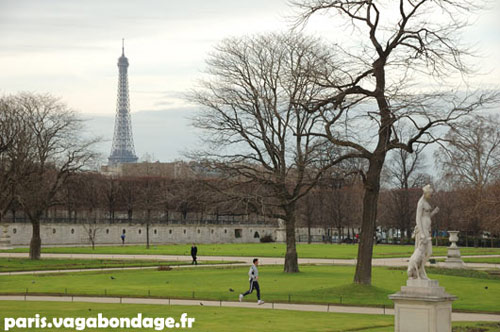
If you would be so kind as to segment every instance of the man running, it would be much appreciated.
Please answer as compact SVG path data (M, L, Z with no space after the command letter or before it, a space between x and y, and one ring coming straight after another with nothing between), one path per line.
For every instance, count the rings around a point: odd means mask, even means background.
M251 266L248 274L249 276L250 287L248 291L243 294L239 294L239 299L240 303L243 299L243 297L247 295L252 293L254 289L256 290L257 294L258 304L261 305L265 303L261 300L260 295L260 289L258 281L258 266L259 262L257 258L253 258L253 265Z

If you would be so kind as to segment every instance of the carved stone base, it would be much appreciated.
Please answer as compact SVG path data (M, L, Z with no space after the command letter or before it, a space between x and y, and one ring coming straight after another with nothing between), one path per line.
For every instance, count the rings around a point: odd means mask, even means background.
M444 263L443 263L439 265L448 268L465 268L465 265L461 257L460 251L458 247L449 246L448 250L448 254L446 259Z
M444 288L440 287L437 280L425 280L416 279L412 280L407 280L407 285L401 287L401 291L395 294L390 295L389 298L395 302L395 332L451 332L451 322L452 302L457 298L445 292Z

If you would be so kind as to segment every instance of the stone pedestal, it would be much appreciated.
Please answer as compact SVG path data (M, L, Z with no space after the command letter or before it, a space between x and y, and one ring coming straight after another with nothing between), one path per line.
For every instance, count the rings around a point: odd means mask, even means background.
M445 261L442 265L443 267L452 268L465 268L465 265L461 257L460 251L456 243L458 240L458 231L448 231L449 235L449 239L451 243L450 247L448 247L448 252L447 257Z
M0 230L0 249L4 250L7 249L12 249L10 240L10 236L8 234L8 224L6 223L1 223Z
M409 279L406 286L402 286L400 292L390 295L389 298L395 302L395 332L451 332L451 324L452 302L457 298L445 292L444 288L440 287L437 280L431 280Z

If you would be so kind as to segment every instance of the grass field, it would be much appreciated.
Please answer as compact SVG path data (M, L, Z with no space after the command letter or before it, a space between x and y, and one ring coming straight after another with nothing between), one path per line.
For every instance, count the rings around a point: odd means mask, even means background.
M106 318L117 317L135 318L138 313L142 313L143 317L172 317L177 320L184 313L196 319L190 332L216 331L220 332L231 331L249 331L260 331L264 332L275 331L315 331L344 332L353 331L376 332L394 332L393 316L309 312L232 308L146 305L124 304L69 303L45 302L0 301L0 311L3 317L33 317L38 314L49 319L56 317L96 317L99 312ZM472 332L471 328L482 328L481 332L500 332L500 324L475 322L474 323L460 322L453 324L453 332ZM75 329L58 329L63 332L75 331ZM0 328L4 328L3 318L0 322ZM29 330L34 332L43 330L34 328ZM132 329L136 331L145 331L148 329ZM13 329L10 331L19 331L27 329ZM99 329L103 331L110 331L113 329Z
M96 317L98 313L102 313L104 317L136 317L139 312L145 317L171 317L178 320L182 313L187 313L189 318L193 316L196 320L191 331L291 331L295 330L310 331L348 331L378 327L393 327L393 316L343 314L304 312L297 312L277 310L268 310L233 308L196 307L188 306L174 306L114 304L74 303L69 304L61 303L27 302L18 302L2 301L0 305L0 311L3 317L28 317L33 316L37 313L47 317ZM73 329L61 329L60 331L76 331ZM132 329L136 331L148 331L148 329ZM110 331L113 329L98 329L105 331ZM372 331L386 331L376 329ZM35 328L29 331L37 331Z
M41 249L43 253L67 253L76 254L80 253L109 254L151 254L174 255L190 255L190 245L164 245L152 246L148 249L141 245L132 245L130 246L97 246L94 251L91 247L50 247ZM198 255L203 256L239 256L272 257L283 257L285 253L285 245L281 243L257 243L255 244L202 244L198 245ZM299 257L306 258L354 259L357 255L358 246L346 244L298 244L297 247ZM375 245L373 258L410 257L415 247L410 245ZM500 255L500 248L461 248L461 253L463 256L472 255ZM436 256L447 256L447 247L433 247L433 254ZM28 252L28 248L17 248L2 252Z
M458 323L454 323L452 324L453 328L453 332L500 332L500 323L484 322L483 323L479 322L472 323L470 322L462 322Z
M140 260L119 260L97 259L55 259L47 258L39 260L32 260L25 258L0 258L0 272L24 271L45 270L87 269L96 268L138 267L155 266L163 266L186 265L191 264L191 261L174 261ZM199 262L199 265L208 264L218 264L229 263L226 261L211 261L207 263Z
M496 264L500 264L500 257L467 257L463 257L462 255L462 260L466 263L477 263ZM438 262L445 262L446 260L445 258L441 258L436 260Z
M482 258L462 258L464 262L469 263L483 263L496 264L500 264L500 257L486 257Z
M4 293L58 293L96 295L146 296L170 298L192 298L222 300L236 300L238 294L246 290L248 286L247 276L248 267L216 268L201 267L194 269L176 269L168 271L146 270L30 275L0 276L0 290ZM373 286L361 286L352 283L354 267L348 266L302 266L299 274L284 274L281 266L261 266L260 271L261 277L260 281L263 299L269 302L338 303L353 305L380 306L391 306L392 302L387 296L398 291L406 281L406 271L398 269L373 268ZM454 309L471 311L500 312L500 278L491 276L484 272L472 271L458 271L430 269L429 276L433 279L437 279L446 291L460 298L453 304ZM247 301L256 301L254 294L247 297Z

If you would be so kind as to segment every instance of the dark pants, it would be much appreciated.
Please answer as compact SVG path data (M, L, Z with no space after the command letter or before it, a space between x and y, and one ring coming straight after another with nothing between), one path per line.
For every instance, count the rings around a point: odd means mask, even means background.
M243 296L245 296L252 293L254 289L256 290L257 294L257 299L260 300L260 289L259 285L257 281L251 280L250 283L250 287L248 291L243 294Z
M192 255L192 261L193 259L192 264L198 265L197 264L197 260L196 255Z

